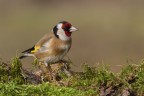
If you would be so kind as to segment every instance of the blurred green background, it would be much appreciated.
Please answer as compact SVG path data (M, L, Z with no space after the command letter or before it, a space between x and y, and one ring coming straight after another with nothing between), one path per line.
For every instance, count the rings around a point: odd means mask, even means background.
M19 53L28 48L33 46L43 35L52 30L53 26L57 24L59 21L64 20L71 22L73 26L79 28L79 31L74 32L72 36L73 40L73 44L71 49L68 55L74 63L73 69L79 71L82 63L86 62L90 65L94 65L102 61L106 64L110 64L113 71L116 71L124 65L125 65L127 60L130 59L134 62L138 62L139 60L143 59L144 55L144 0L0 0L0 55L3 59L8 60L15 56L17 49ZM25 67L29 67L32 60L32 58L29 58L22 61Z

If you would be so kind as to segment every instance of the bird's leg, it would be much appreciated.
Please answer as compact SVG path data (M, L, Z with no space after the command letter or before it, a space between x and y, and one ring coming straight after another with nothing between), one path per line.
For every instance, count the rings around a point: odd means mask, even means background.
M61 69L68 77L72 76L72 74L70 70L69 71L70 68L68 62L64 60L62 60L59 62L63 64L63 65Z
M49 79L52 80L53 79L52 70L50 64L49 64L46 62L44 62L45 65L48 71L49 75Z

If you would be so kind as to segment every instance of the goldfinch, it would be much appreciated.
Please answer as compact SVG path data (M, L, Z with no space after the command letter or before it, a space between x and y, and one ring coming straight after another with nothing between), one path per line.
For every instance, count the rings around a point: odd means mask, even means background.
M67 54L71 47L72 41L72 40L71 36L72 32L79 30L78 29L72 26L69 22L65 21L62 21L60 22L54 27L52 31L54 32L51 34L47 34L41 39L31 48L22 52L24 54L18 58L21 59L22 59L26 57L32 56L38 59L38 61L43 62L46 66L50 66L48 65L62 60L66 54Z

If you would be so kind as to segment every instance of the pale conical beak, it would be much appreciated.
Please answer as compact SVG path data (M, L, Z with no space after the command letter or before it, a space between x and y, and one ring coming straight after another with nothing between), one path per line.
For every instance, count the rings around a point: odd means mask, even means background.
M70 29L70 32L73 32L78 30L78 29L72 26Z

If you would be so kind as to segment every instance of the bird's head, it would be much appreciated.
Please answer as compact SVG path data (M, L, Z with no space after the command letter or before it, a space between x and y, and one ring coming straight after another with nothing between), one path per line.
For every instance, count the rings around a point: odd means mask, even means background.
M72 33L73 32L78 30L78 29L72 26L69 22L65 21L62 21L58 23L53 29L53 31L56 37L62 40L66 40L70 38Z

